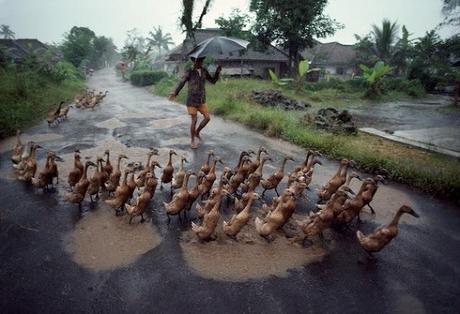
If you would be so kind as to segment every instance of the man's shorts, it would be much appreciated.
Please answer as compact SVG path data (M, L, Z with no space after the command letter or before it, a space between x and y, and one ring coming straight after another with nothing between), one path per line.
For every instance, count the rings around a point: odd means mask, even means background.
M199 112L205 117L209 117L209 112L208 107L206 103L205 103L203 104L202 104L198 107L191 106L187 106L187 110L190 115L197 115L197 112Z

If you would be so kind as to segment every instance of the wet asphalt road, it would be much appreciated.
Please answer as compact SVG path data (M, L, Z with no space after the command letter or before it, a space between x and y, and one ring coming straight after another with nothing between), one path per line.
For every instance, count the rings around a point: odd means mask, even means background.
M83 215L74 204L67 204L60 193L43 194L19 182L0 177L0 313L129 313L164 312L277 313L281 312L378 313L458 313L460 306L460 210L453 204L440 201L401 185L390 183L377 192L375 209L382 212L394 212L403 202L412 205L422 217L418 220L410 218L400 225L400 236L380 253L376 263L361 264L356 262L364 256L352 233L335 233L336 248L321 262L291 271L287 278L273 277L236 283L204 279L194 274L183 260L178 240L181 230L176 220L168 227L164 211L153 211L151 223L157 226L163 239L160 245L142 256L133 264L110 271L94 271L83 268L74 262L64 248L63 240ZM102 90L108 89L110 94L96 111L72 111L68 121L51 131L63 135L63 138L43 143L47 148L63 153L72 152L76 146L83 148L94 147L98 141L113 137L128 146L159 147L167 146L189 151L187 142L188 122L162 128L148 127L152 120L186 116L184 107L151 95L147 91L122 82L108 70L99 72L89 81L89 86ZM190 154L192 168L197 169L204 160L206 150L212 148L233 166L240 150L265 145L272 154L277 166L283 154L290 154L300 161L304 153L301 149L277 140L270 139L235 124L214 117L205 133L207 143L196 152ZM313 179L313 190L328 179L337 167L337 162L324 160L324 164ZM113 130L95 127L96 123L116 117L127 125ZM368 219L360 228L366 233L389 219L387 215L378 216L374 219ZM9 152L0 154L0 172L9 167ZM168 196L158 191L150 208L160 208L162 200ZM30 134L50 132L43 123L26 131ZM299 209L299 213L307 213L310 204ZM135 118L126 113L140 113ZM312 204L316 197L310 193ZM85 202L84 209L90 210ZM266 173L274 170L268 167Z

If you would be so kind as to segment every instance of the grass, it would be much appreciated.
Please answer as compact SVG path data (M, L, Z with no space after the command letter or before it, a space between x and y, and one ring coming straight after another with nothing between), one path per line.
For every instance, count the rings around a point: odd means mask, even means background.
M13 134L17 128L22 129L32 125L46 116L50 109L55 107L61 100L68 100L73 98L84 86L83 80L77 79L65 79L59 82L54 81L35 72L31 71L19 72L14 70L5 71L0 69L2 78L0 81L0 139Z
M345 158L355 160L363 170L371 172L384 174L392 180L410 185L439 197L445 197L458 201L458 196L460 192L460 164L458 160L365 134L360 132L356 135L334 134L323 131L301 122L302 113L285 111L280 109L263 107L252 102L248 97L253 89L273 88L269 82L249 79L225 79L215 85L207 84L207 93L208 105L212 113L244 124L251 128L263 131L266 135L279 137L303 147L317 149L332 158ZM312 101L313 106L322 106L323 101L329 104L339 104L342 108L360 98L358 105L368 103L355 94L338 93L328 90L322 90L312 94L298 96L289 90L285 94L308 101ZM178 81L174 79L165 79L153 87L153 93L162 96L167 96ZM176 99L184 104L187 93L184 89ZM393 93L382 100L397 97L398 93ZM313 101L312 97L318 97L321 101Z

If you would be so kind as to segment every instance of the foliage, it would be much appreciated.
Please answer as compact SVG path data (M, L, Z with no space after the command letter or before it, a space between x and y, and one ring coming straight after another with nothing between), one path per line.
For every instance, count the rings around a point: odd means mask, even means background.
M194 0L182 0L182 14L180 20L180 25L183 29L186 34L186 38L190 38L194 40L194 34L195 30L202 27L202 22L203 18L207 13L210 7L212 0L206 0L200 15L197 21L193 23L193 14L195 2Z
M3 24L1 25L0 26L0 36L3 36L4 39L14 39L15 37L15 33L11 30L10 26Z
M381 84L382 78L392 70L389 65L385 65L383 61L378 61L372 69L366 66L361 64L360 67L367 82L369 88L366 95L371 98L381 95Z
M251 0L250 5L250 10L256 14L255 23L253 27L253 31L262 42L269 43L273 42L288 49L289 53L289 68L293 74L299 60L299 52L306 47L312 47L314 43L314 37L321 38L334 34L337 29L342 26L323 12L328 0Z
M156 83L162 79L169 76L166 72L159 71L137 70L139 71L134 71L130 74L130 78L131 84L135 85L136 86L145 86L152 85Z
M277 86L286 86L291 82L294 80L290 78L284 78L280 79L270 68L269 70L269 75L271 79L273 84Z
M392 57L391 64L395 66L396 74L400 75L404 75L406 74L409 62L412 57L414 53L413 49L412 42L409 38L411 34L410 34L407 29L403 24L402 29L402 37L400 38L395 46L395 51Z
M367 66L371 66L377 62L378 58L375 53L373 39L371 33L364 36L360 36L355 33L356 44L355 42L354 49L356 52L356 64L363 64Z
M43 67L38 64L36 59L30 60L21 65L9 64L3 68L0 68L0 75L2 78L0 81L0 138L13 134L17 128L23 128L44 117L50 108L60 101L65 100L72 99L77 92L83 88L82 74L70 63L63 61L53 65L52 68L44 72Z
M443 0L443 4L442 11L445 17L443 22L439 24L441 25L439 26L444 26L448 25L456 27L460 27L460 0Z
M99 37L93 31L86 27L80 27L74 26L66 35L61 47L65 59L71 63L76 67L80 67L87 66L95 68L99 68L107 63L113 63L115 60L117 55L116 51L116 47L113 43L112 40L103 36Z
M386 19L383 19L381 29L376 25L372 25L372 32L374 44L374 47L376 55L379 59L389 63L392 57L393 53L393 46L396 41L398 35L398 31L399 27L396 22L392 22Z
M156 27L158 28L154 27L154 31L149 32L149 36L150 36L147 40L149 44L149 46L153 46L157 48L159 55L161 55L161 50L164 49L167 51L169 50L169 45L170 45L174 44L170 33L163 33L161 26Z
M455 199L460 191L460 168L456 160L420 150L409 148L404 145L385 140L361 133L355 136L328 133L301 123L295 112L289 112L273 108L263 107L252 103L247 99L253 89L270 88L270 84L264 81L249 79L229 79L216 85L209 86L207 90L211 112L239 122L263 132L268 135L279 137L306 148L315 148L334 158L348 158L357 161L361 168L367 171L372 172L385 168L389 173L389 178L399 182L407 183L439 196L445 196ZM155 86L154 91L157 95L167 96L178 81L168 78L161 81ZM178 95L178 101L185 102L186 92ZM344 94L339 92L338 97L343 98Z
M233 9L231 13L227 19L223 16L216 19L215 22L223 32L224 36L239 38L244 39L249 41L252 40L253 35L249 32L248 27L250 20L249 15L242 12L238 9Z

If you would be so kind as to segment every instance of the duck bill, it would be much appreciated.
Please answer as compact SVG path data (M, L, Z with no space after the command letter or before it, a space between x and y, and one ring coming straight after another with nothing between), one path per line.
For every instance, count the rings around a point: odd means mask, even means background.
M418 213L414 211L413 210L410 214L415 217L418 218L420 217Z

